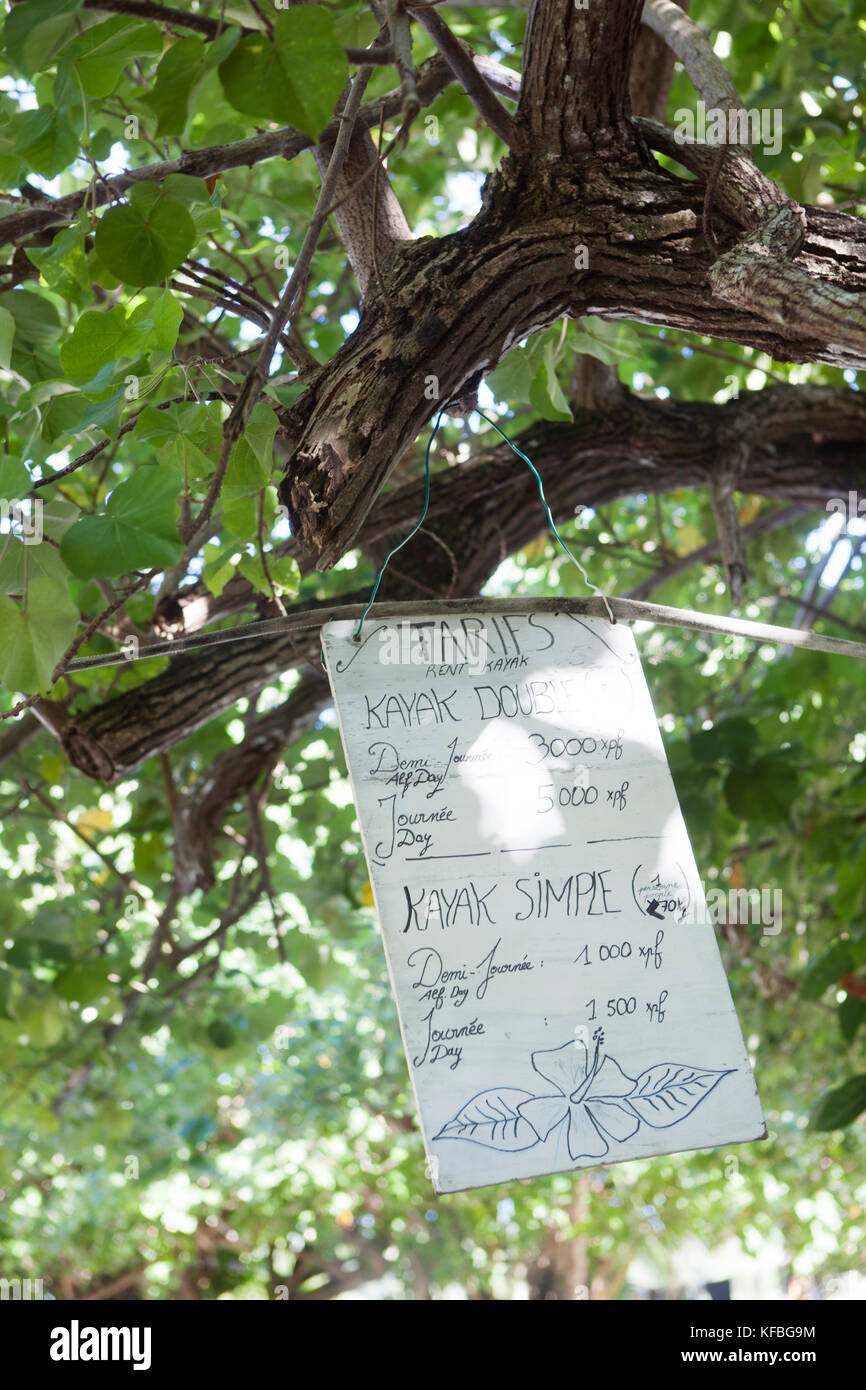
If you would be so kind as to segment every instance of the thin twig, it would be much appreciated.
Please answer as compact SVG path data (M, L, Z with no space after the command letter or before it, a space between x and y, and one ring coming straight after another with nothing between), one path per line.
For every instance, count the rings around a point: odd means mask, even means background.
M475 66L473 59L435 9L423 7L408 6L409 11L425 29L449 64L473 104L493 131L511 150L516 151L519 143L517 129L511 115L496 97Z
M388 299L378 260L377 247L377 236L379 216L379 176L382 163L381 155L384 132L384 103L381 109L377 153L374 165L373 198L373 212L370 249L372 263L382 299L387 305Z
M264 509L265 489L261 489L258 500L257 542L263 573L270 590L272 600L281 616L286 617L286 607L277 592L268 565L264 545Z
M65 673L69 663L81 647L101 626L105 621L126 604L130 597L145 586L158 573L158 569L151 569L143 574L104 610L90 621L71 645L55 668L51 678L51 686Z
M224 427L222 448L218 465L183 558L188 563L196 553L200 538L210 518L221 490L233 446L241 436L264 387L278 340L285 325L295 310L326 220L326 212L334 193L338 177L347 153L364 91L373 71L369 66L358 70L340 117L339 130L313 215L287 285L275 310L257 359L246 378Z

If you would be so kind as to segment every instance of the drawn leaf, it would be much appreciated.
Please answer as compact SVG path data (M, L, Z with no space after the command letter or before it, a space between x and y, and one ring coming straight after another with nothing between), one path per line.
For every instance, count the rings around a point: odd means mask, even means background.
M689 1115L706 1097L724 1076L730 1074L733 1069L716 1070L692 1067L681 1064L668 1063L655 1065L643 1072L637 1079L634 1091L625 1101L645 1123L654 1128L667 1128Z
M518 1113L518 1105L531 1098L532 1093L514 1088L494 1088L478 1094L468 1101L434 1138L464 1140L506 1152L515 1152L530 1148L539 1142L539 1137L532 1125Z

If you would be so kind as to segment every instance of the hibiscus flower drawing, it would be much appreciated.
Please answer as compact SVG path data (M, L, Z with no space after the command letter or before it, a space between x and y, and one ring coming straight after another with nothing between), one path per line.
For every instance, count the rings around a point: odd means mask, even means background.
M542 1142L556 1128L567 1120L567 1148L573 1162L583 1157L602 1158L609 1152L609 1139L620 1143L631 1137L640 1126L640 1118L621 1101L635 1090L635 1079L627 1076L617 1062L602 1051L605 1033L598 1028L593 1035L595 1046L592 1056L582 1040L571 1041L556 1049L537 1051L532 1054L532 1065L535 1071L556 1090L556 1094L539 1096L518 1104L517 1111L533 1128Z
M604 1048L605 1036L600 1027L592 1035L592 1052L580 1038L573 1038L557 1048L537 1050L531 1054L531 1066L549 1089L539 1094L509 1086L496 1087L474 1094L436 1134L434 1140L460 1140L507 1152L518 1152L537 1147L564 1126L568 1153L575 1164L584 1159L604 1160L613 1145L627 1142L643 1124L652 1129L668 1129L690 1115L734 1068L708 1068L673 1062L655 1064L632 1078Z

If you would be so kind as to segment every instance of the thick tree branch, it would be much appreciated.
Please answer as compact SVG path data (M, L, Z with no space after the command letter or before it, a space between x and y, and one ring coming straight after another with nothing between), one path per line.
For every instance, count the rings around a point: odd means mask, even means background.
M370 178L371 169L379 156L369 132L356 129L338 177L335 189L336 206L333 213L341 239L363 298L373 275L376 261L386 259L396 244L412 239L412 233L385 171L380 168L378 178ZM314 152L317 168L325 175L335 145L323 140Z
M806 263L811 231L817 251L822 210L800 207L778 189L742 153L729 149L723 178L715 190L715 200L722 211L746 229L732 246L708 269L707 280L717 300L742 310L758 304L767 322L782 325L793 338L805 332L833 343L835 351L851 357L851 365L862 365L866 351L866 298L863 275L854 277L850 287ZM717 166L714 148L698 143L683 143L652 120L637 121L650 143L709 180ZM832 245L823 249L842 264L849 255L863 257L863 222L845 218L851 229L839 225Z
M612 382L608 369L592 358L593 378L572 426L532 428L517 440L526 451L538 446L554 480L560 476L554 448L547 449L547 435L556 441L566 478L573 476L573 492L562 495L563 517L580 501L595 506L638 491L663 492L672 469L685 485L710 486L718 458L755 440L754 468L743 474L742 490L795 499L801 505L823 509L829 497L847 495L844 471L854 466L858 441L866 441L866 408L862 394L843 388L781 386L744 394L726 405L643 402ZM428 523L447 523L452 514L462 513L485 488L493 490L496 500L490 519L494 526L502 490L519 489L518 507L528 506L530 524L544 525L532 497L530 476L504 446L484 453L468 467L436 474L428 512ZM267 616L261 597L238 574L216 599L200 581L169 597L154 621L159 635L180 637L254 606L261 616ZM423 484L407 484L378 500L358 539L366 549L409 530L421 509ZM314 571L315 557L292 540L280 552L295 556L304 576ZM522 534L497 526L496 546L519 548ZM613 491L607 492L594 465L607 471ZM504 477L493 471L487 478L475 470L491 467L504 465ZM777 461L781 490L772 485L772 461ZM463 564L476 547L470 538L460 557ZM784 457L791 463L786 475L780 464ZM756 471L762 459L768 460L764 473Z
M633 113L652 117L660 121L664 119L674 71L674 54L661 37L648 28L643 17L635 47L629 81L630 102ZM690 0L683 0L681 9L686 12Z
M529 16L524 47L523 84L516 122L526 136L528 157L540 165L592 150L597 154L613 146L625 145L634 156L635 146L623 138L628 110L628 85L632 54L640 23L641 0L592 0L581 8L571 0L536 0Z
M578 412L574 424L537 423L516 440L540 470L555 519L568 520L579 505L601 506L622 496L710 486L717 468L746 437L752 445L737 486L742 490L823 510L830 498L866 488L866 400L859 392L823 387L772 387L721 405L647 401L625 396L610 409ZM75 767L98 780L112 781L179 741L287 669L308 663L316 673L319 668L318 633L280 634L233 642L179 657L162 675L73 717L62 739ZM426 526L405 553L403 579L385 575L382 599L412 601L449 590L456 597L476 595L504 556L529 543L545 528L533 476L505 445L486 451L475 464L436 475ZM386 537L405 531L419 513L424 482L409 483L381 500L367 523L364 539L374 558L382 552ZM330 602L293 605L289 614L312 613ZM355 604L369 595L366 588L341 598ZM312 560L301 555L302 566L308 573ZM460 568L455 584L452 556Z
M853 292L829 280L816 280L793 261L802 247L804 232L802 210L782 205L763 220L757 228L742 235L734 247L721 257L708 272L708 281L718 299L739 309L758 302L764 318L796 332L806 330L861 358L866 348L866 292Z
M209 889L214 883L213 837L232 803L250 789L262 775L271 772L283 749L313 727L320 711L331 698L325 675L305 675L284 704L255 720L247 729L242 742L218 756L194 784L183 790L176 818L175 873L180 892L185 895L197 887Z
M805 239L794 264L767 257L749 273L773 293L765 308L759 293L748 292L737 261L731 272L724 256L716 273L722 293L716 295L706 281L713 259L700 233L704 196L699 186L660 170L634 170L619 179L608 164L576 173L572 184L561 170L557 188L538 213L533 199L515 194L505 176L488 184L488 201L472 225L455 236L404 244L390 259L387 306L373 293L360 326L286 416L287 440L292 453L281 492L295 531L318 556L318 568L328 569L354 540L375 497L394 465L443 403L460 396L467 382L493 367L515 342L563 316L601 315L675 327L753 346L778 360L819 361L854 367L866 366L866 337L858 327L866 298L866 226L856 219L824 209L807 209ZM577 247L584 247L590 270L574 269ZM811 283L812 295L802 294L803 276ZM734 160L734 178L747 162Z
M715 53L711 43L701 28L686 14L681 6L669 0L645 0L641 17L642 23L658 35L682 63L692 83L708 109L735 111L742 110L742 102L736 87L722 62ZM748 144L748 137L741 143Z
M712 197L725 224L712 235L700 236L708 215L707 192L652 165L644 137L700 173L707 187L719 176L715 147L684 144L650 119L628 119L626 85L639 7L626 1L577 9L569 0L539 0L530 19L518 122L530 135L526 158L510 157L487 183L483 208L470 227L450 238L404 245L391 258L382 294L372 294L362 324L291 411L286 424L292 454L281 494L295 528L326 570L346 551L392 467L442 403L457 399L516 342L564 314L630 318L749 344L780 360L817 361L858 368L866 364L866 231L862 222L822 209L800 209L733 146Z

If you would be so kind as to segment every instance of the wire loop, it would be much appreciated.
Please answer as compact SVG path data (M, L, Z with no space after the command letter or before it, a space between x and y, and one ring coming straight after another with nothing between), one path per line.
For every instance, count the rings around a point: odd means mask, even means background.
M601 598L611 624L616 624L617 620L604 591L591 581L584 567L571 550L558 531L545 495L541 476L533 463L521 449L513 443L494 420L477 410L477 414L497 432L514 453L526 463L536 479L540 498L547 516L550 529L563 550L577 567L587 587ZM426 517L430 499L430 453L448 403L440 408L428 441L425 453L425 492L422 512L416 524L403 540L388 553L376 577L370 597L352 637L355 643L361 643L364 623L373 605L383 576L391 558L411 540L421 527Z

